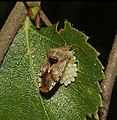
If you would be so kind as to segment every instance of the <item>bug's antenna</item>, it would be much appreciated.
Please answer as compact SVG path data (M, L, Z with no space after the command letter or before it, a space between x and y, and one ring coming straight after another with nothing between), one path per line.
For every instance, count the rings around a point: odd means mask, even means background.
M62 32L60 31L64 29L60 28L59 27L59 26L60 22L59 20L57 24L56 23L55 33L63 40L65 45L66 45L66 42L62 35L60 33ZM57 29L59 28L59 30Z
M86 54L82 48L80 46L76 45L74 46L72 46L72 49L76 50L80 50L84 55L85 57L86 55ZM74 47L75 48L73 48L73 47Z

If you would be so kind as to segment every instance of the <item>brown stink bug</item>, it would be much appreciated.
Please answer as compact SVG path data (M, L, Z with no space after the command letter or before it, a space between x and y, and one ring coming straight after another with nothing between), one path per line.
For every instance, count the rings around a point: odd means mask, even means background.
M41 70L40 74L40 78L39 83L40 91L46 93L50 91L61 78L61 82L60 83L65 85L66 86L72 82L70 81L74 82L75 81L74 78L75 77L77 76L76 72L79 70L75 67L77 67L74 63L76 62L75 57L70 50L70 46L66 45L63 46L58 48L56 48L52 49L47 52L47 55L45 59L45 62ZM70 64L74 66L71 66L74 68L75 72L73 73L76 73L70 76L72 78L66 79L66 72L64 76L64 72L65 68L67 65L70 66Z

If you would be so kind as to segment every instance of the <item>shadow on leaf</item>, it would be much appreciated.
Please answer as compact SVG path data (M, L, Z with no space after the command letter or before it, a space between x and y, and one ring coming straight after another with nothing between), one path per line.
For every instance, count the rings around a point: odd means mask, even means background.
M40 91L41 96L46 99L50 99L53 95L54 97L54 95L58 90L61 85L59 82L47 93L44 93Z

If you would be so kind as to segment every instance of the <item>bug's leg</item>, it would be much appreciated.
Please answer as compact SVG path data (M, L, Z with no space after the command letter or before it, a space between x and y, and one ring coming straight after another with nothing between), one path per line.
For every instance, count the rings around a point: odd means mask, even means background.
M52 74L51 77L54 82L58 82L58 77L54 74Z
M39 83L39 87L41 87L42 80L39 76L38 85Z
M62 35L60 34L60 30L58 30L58 27L60 22L57 23L54 33L55 32L56 35L57 33L58 37L59 37L63 40L65 45L66 45L66 42ZM59 29L61 29L60 27Z
M79 45L74 45L76 46L71 46L71 49L75 51L76 50L80 50L84 55L85 57L86 55L86 53L84 51Z
M73 62L77 63L78 69L78 73L84 74L83 73L80 69L79 66L79 62L80 61L76 60Z

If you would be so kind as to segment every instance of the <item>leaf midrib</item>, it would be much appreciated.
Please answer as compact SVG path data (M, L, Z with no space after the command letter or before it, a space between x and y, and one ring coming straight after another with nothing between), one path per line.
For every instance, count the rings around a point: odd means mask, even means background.
M37 81L36 82L35 72L33 68L33 62L32 55L29 43L29 35L30 21L28 17L27 17L25 22L24 25L24 29L26 36L26 44L27 52L29 59L30 66L32 75L34 80L34 84L38 91L41 103L42 103L43 109L45 113L45 115L46 115L48 120L50 120L49 116L45 108L43 100L40 94L39 87Z

